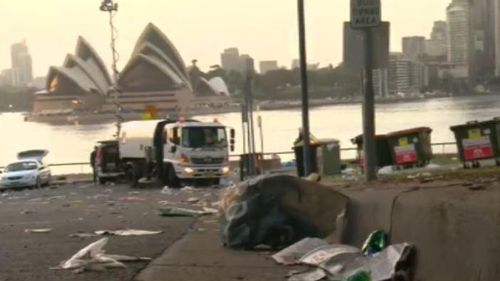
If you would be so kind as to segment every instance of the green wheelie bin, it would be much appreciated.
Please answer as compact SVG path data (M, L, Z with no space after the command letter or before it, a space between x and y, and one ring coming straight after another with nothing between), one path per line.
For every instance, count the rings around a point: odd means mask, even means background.
M450 127L455 136L458 151L461 161L463 162L464 168L477 168L481 166L480 161L490 159L495 160L497 166L500 166L500 118L497 118L490 120L480 122L478 121L471 121L464 124Z
M387 139L393 160L396 166L405 168L416 167L424 167L429 164L433 157L431 142L431 137L432 129L427 127L419 127L405 130L397 131L387 134Z

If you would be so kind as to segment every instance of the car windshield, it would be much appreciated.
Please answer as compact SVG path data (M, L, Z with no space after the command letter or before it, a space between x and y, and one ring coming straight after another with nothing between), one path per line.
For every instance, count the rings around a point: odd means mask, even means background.
M190 127L182 129L182 147L195 148L218 147L223 147L227 146L227 139L226 132L225 128L221 127Z
M36 170L38 166L36 162L32 161L28 161L30 162L21 162L13 163L7 166L5 170L5 172L14 172L21 171Z

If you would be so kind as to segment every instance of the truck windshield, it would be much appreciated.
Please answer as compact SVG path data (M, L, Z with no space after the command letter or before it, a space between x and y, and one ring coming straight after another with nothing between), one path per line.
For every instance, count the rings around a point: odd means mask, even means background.
M195 148L220 147L227 147L227 140L226 131L224 127L188 127L182 129L182 147Z

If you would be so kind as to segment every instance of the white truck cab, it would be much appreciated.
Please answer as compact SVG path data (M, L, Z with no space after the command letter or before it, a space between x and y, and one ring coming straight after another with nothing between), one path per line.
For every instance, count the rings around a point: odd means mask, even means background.
M126 168L126 172L130 180L135 183L142 178L151 179L155 176L162 180L168 185L174 187L180 186L181 182L192 180L210 180L217 185L220 178L227 176L230 172L229 163L229 148L234 149L234 130L230 130L229 136L225 126L217 122L209 123L192 120L155 120L153 121L135 121L123 123L119 143L120 157Z

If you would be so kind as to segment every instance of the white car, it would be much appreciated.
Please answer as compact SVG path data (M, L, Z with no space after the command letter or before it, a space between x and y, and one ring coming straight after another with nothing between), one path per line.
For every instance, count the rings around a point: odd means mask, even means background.
M42 161L43 157L49 152L38 150L36 151L32 151L22 152L18 154L19 161L7 165L4 171L0 173L0 189L5 189L27 187L31 187L40 188L45 185L50 185L51 176L51 172L48 166L44 165Z

